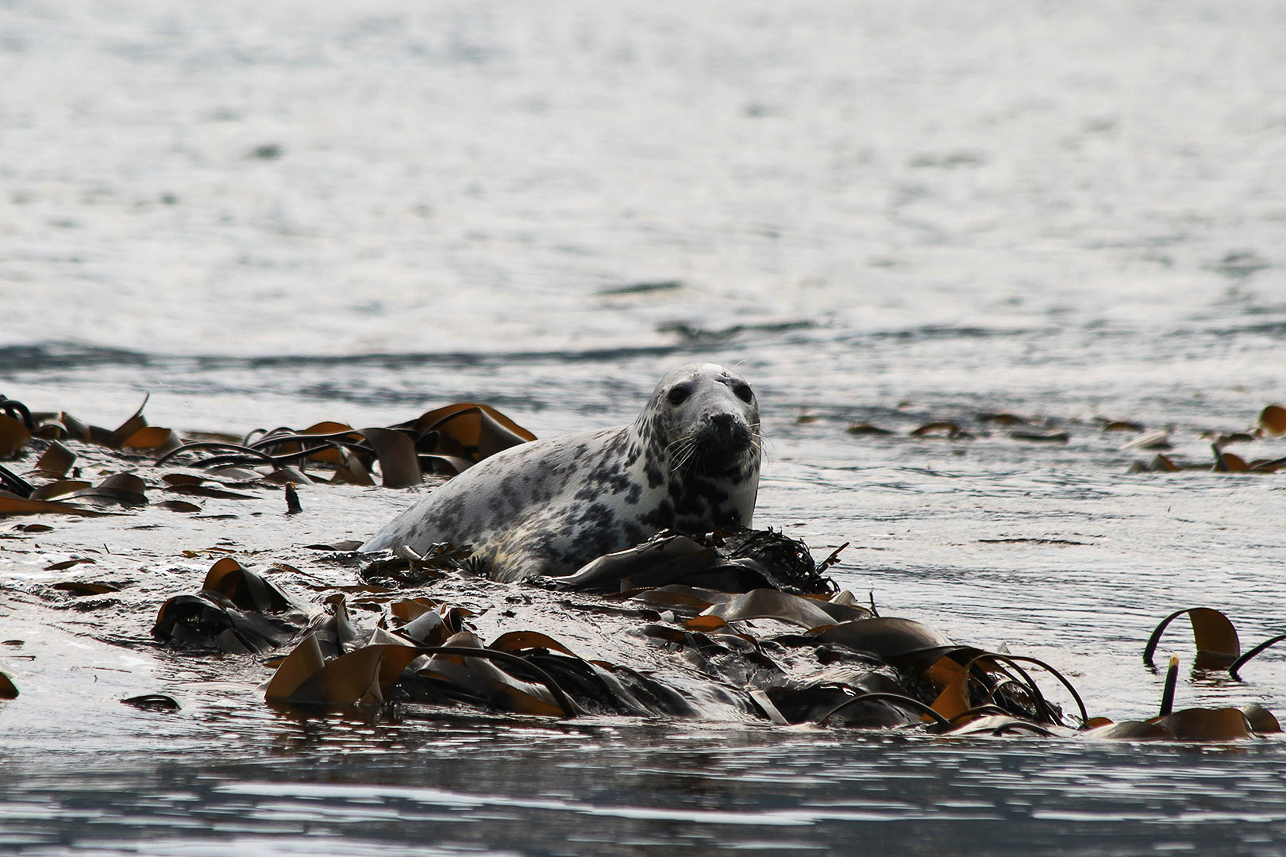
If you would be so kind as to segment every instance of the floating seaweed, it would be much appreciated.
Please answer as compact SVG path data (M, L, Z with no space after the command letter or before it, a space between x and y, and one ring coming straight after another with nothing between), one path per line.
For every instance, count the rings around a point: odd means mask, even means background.
M1129 473L1171 473L1183 471L1198 471L1234 474L1270 474L1286 469L1286 456L1248 459L1225 449L1231 444L1273 440L1286 434L1286 407L1271 403L1261 411L1253 425L1245 429L1203 433L1211 442L1214 460L1204 463L1183 461L1168 455L1176 446L1175 432L1169 428L1149 428L1141 422L1117 419L1096 418L1092 421L1100 435L1129 432L1136 435L1114 448L1124 452L1145 451L1158 453L1148 462L1136 461L1129 468ZM1075 420L1028 417L1001 411L983 411L968 415L937 416L905 429L905 437L921 440L943 439L956 441L995 438L1059 445L1070 443L1074 437ZM845 429L849 435L871 437L901 437L899 430L864 422L850 422ZM814 411L796 421L816 423L826 418Z
M307 623L307 613L300 602L269 581L245 568L233 558L225 557L212 566L198 592L171 597L160 608L151 633L158 640L178 647L229 653L265 652L283 645L295 638Z
M373 485L370 474L374 463L378 462L384 487L397 488L420 484L425 474L454 476L483 458L508 447L535 439L534 435L492 407L473 403L458 403L426 412L417 418L393 426L355 429L349 425L328 420L298 431L287 428L253 431L238 443L223 441L201 441L183 444L170 449L157 461L158 465L183 455L195 455L195 466L204 468L232 465L271 465L275 470L308 461L335 466L335 481Z
M956 643L927 625L898 617L875 617L841 593L824 600L765 589L739 595L672 584L622 593L622 597L694 616L646 624L641 631L679 656L736 701L745 716L777 724L861 728L909 728L947 735L1087 735L1100 738L1198 740L1246 738L1280 731L1274 716L1258 707L1172 710L1177 658L1156 718L1118 723L1091 715L1072 683L1049 664L1026 656L988 652ZM701 716L701 703L681 687L625 666L579 657L565 643L536 631L508 631L485 647L457 615L453 628L446 620L451 608L426 600L398 601L388 610L389 624L402 623L393 636L373 634L368 645L326 659L317 633L306 637L279 668L266 693L267 701L308 707L416 705L445 710L464 705L512 714L567 718L599 713L686 718ZM1175 612L1156 632L1157 639L1170 620L1186 612L1195 616L1207 653L1220 646L1207 639L1219 625L1212 610ZM1033 677L1033 667L1053 678L1075 705L1075 713L1068 717ZM824 669L801 677L786 653L809 649ZM803 633L761 635L752 619L808 629Z
M356 567L353 586L314 586L313 601L228 556L213 562L199 590L165 599L151 629L157 643L191 656L213 652L280 658L264 693L266 701L303 711L354 706L395 714L414 708L419 717L450 716L462 709L564 719L603 715L682 719L707 719L713 709L752 722L837 728L893 729L947 735L1084 735L1103 738L1189 740L1248 738L1280 731L1275 716L1259 707L1174 710L1179 664L1172 660L1155 718L1117 723L1093 715L1073 684L1051 665L1019 654L982 651L910 618L878 615L826 576L843 547L818 564L805 544L772 530L732 530L695 537L663 532L645 544L595 560L570 576L505 587L476 576L467 546L437 545L423 555L402 552ZM113 431L86 425L65 413L33 413L20 403L0 399L0 455L32 461L30 468L0 469L0 514L134 514L146 504L195 511L193 500L245 501L314 482L417 485L428 475L453 475L496 451L531 439L530 433L487 406L461 402L394 426L358 429L337 422L253 432L241 438L177 433L147 425L142 407ZM1169 624L1186 614L1194 630L1196 671L1237 670L1286 635L1276 636L1243 653L1233 624L1219 611L1199 607L1172 612L1144 646L1149 665ZM990 411L969 418L930 420L901 437L971 437L1064 442L1069 431L1046 420ZM1248 461L1223 449L1227 444L1271 440L1286 432L1286 410L1270 405L1251 431L1223 433L1214 441L1215 469L1229 473L1269 472L1280 460ZM607 660L588 650L599 622L632 641ZM112 593L113 582L64 581L50 587L65 600ZM540 631L523 620L540 611L558 616L570 633ZM145 710L171 710L167 697L152 695L122 701ZM0 675L0 699L17 693L11 681ZM117 467L84 479L104 458ZM1166 472L1185 467L1160 453ZM351 545L316 546L341 556ZM67 569L86 560L74 557L53 564ZM1146 431L1133 423L1110 431Z

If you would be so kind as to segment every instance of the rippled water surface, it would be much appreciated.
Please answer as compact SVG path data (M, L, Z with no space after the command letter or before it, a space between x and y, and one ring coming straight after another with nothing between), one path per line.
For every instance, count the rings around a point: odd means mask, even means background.
M453 400L487 400L541 435L629 420L665 368L694 358L736 363L757 388L770 445L756 522L807 540L820 555L848 541L836 579L890 613L922 619L962 642L1036 655L1064 669L1098 713L1120 719L1151 714L1161 686L1138 658L1150 629L1170 611L1197 605L1224 609L1249 643L1282 631L1286 497L1281 475L1126 474L1156 453L1120 448L1136 434L1103 433L1098 417L1171 430L1176 460L1211 462L1208 432L1249 428L1265 404L1286 400L1286 79L1280 3L716 3L703 4L230 2L199 4L10 1L0 17L0 394L114 426L143 399L153 424L235 431L328 419L378 426ZM0 706L0 849L25 853L693 853L908 849L924 853L1279 853L1286 846L1285 753L1278 739L1214 748L1038 740L897 740L848 732L633 724L301 721L241 704L255 695L247 677L83 639L80 653L45 628L58 618L27 599L0 600L0 637L27 641L0 659L25 692ZM1286 706L1284 658L1267 652L1237 682L1184 673L1180 704ZM355 494L324 521L339 536L368 534L402 499ZM140 673L183 698L184 711L166 717L119 705ZM1068 435L1066 443L1019 440L978 413L1011 412ZM912 438L910 430L932 420L957 420L975 439ZM1285 456L1281 440L1233 446L1245 458ZM847 433L854 422L893 429L885 438ZM263 550L306 537L265 531ZM1165 644L1189 656L1181 628Z
M1008 853L1130 854L1189 850L1195 841L1220 853L1275 853L1284 835L1279 800L1284 773L1272 763L1277 753L1262 747L1234 750L1158 749L1141 758L1137 747L1084 747L1042 742L946 745L736 732L690 735L628 727L586 730L434 729L418 724L400 733L388 727L345 736L331 723L328 749L308 735L283 735L271 758L228 761L156 757L69 770L22 771L22 781L6 789L3 805L11 842L33 853L57 853L70 844L92 844L100 853L225 854L237 849L269 854L316 853L317 847L352 854L458 853L663 853L676 848L701 853L826 853L857 848L918 853ZM106 840L122 828L148 832L142 840L116 847ZM52 815L61 820L55 831L35 821Z

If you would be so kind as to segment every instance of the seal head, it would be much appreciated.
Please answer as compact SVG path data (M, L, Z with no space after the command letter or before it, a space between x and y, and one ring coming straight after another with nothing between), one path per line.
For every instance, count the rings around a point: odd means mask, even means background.
M494 580L515 580L539 574L566 575L599 556L636 545L665 528L697 536L724 525L750 527L757 495L761 446L757 400L751 387L738 373L713 363L677 369L664 377L633 424L535 441L506 449L463 472L391 522L358 550L368 552L405 545L421 553L436 543L468 544Z

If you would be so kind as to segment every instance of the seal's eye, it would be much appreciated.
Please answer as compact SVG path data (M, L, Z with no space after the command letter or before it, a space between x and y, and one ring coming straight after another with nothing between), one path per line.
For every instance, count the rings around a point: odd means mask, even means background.
M753 393L749 385L743 383L735 385L734 389L735 395L744 402L749 403L753 397Z
M690 388L683 386L676 386L670 390L667 397L670 404L678 406L683 403L690 395Z

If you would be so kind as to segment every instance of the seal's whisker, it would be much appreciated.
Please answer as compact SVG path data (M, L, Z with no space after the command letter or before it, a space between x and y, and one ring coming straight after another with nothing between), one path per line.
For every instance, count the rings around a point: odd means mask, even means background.
M672 455L686 443L690 441L689 436L682 436L672 441L664 448L667 455Z
M703 461L704 457L703 446L697 442L695 436L691 442L689 447L689 451L685 459L685 468L689 470L699 469Z
M699 450L699 446L694 435L685 435L670 445L679 447L672 457L676 471L684 472L688 470Z
M702 470L706 453L702 447L694 443L692 449L692 455L689 456L689 466L694 470Z

